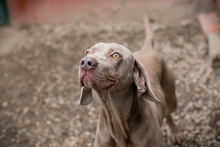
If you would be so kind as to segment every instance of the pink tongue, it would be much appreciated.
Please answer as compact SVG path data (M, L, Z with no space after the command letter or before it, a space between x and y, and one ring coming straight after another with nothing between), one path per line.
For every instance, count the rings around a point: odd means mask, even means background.
M94 85L94 82L87 76L83 78L83 82L86 89L87 88L92 89Z

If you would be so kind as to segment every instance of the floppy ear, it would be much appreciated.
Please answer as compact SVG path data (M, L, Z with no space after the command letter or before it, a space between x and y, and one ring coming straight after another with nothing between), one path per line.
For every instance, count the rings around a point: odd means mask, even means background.
M92 91L93 90L89 89L88 90L83 87L82 86L80 97L80 104L82 105L86 105L90 103L90 101L91 103L93 99L92 96Z
M135 59L134 67L133 72L134 81L137 87L138 93L138 97L141 97L149 100L156 103L160 103L161 102L154 94L151 88L151 87L148 74L146 70L142 64L138 61Z

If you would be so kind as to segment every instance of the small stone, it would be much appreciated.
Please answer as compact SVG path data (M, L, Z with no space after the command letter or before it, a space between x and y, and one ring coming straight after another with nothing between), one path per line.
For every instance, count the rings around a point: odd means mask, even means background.
M29 109L29 107L25 107L23 110L23 114L26 115L28 113Z
M36 116L39 116L39 112L37 110L35 113Z
M54 101L51 105L52 108L60 108L59 104L58 106Z
M181 117L178 115L176 115L173 117L175 121L176 120L177 120Z
M31 120L29 119L25 121L25 124L30 124L31 122Z
M79 122L78 124L77 122L77 126L81 127L82 125L83 124Z
M22 132L26 132L27 131L26 128L22 128Z
M40 125L40 122L37 121L35 124L38 126Z
M215 123L219 126L220 126L220 120Z
M45 122L49 125L51 125L52 124L50 120L48 120Z
M82 138L79 138L77 142L80 144L83 144L84 140L84 136L80 137Z
M6 101L2 103L2 107L7 107L8 105L8 101L7 103Z
M4 73L3 77L4 76L6 79L8 77L8 73Z
M84 132L86 136L89 136L90 134L91 133L87 131L85 132Z
M44 100L46 104L50 103L51 102L51 98L45 98Z
M0 139L4 139L5 138L5 134L2 134L0 137Z
M60 98L58 100L60 105L63 105L64 103L64 101L62 97L58 97Z
M2 133L5 133L6 131L6 129L2 129Z
M13 139L12 137L11 142L15 142L16 141L14 137Z

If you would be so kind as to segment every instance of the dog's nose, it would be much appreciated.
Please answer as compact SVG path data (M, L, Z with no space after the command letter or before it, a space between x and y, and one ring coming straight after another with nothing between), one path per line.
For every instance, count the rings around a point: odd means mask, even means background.
M96 60L92 58L86 57L84 57L80 62L80 67L85 70L94 69L97 65L98 64Z

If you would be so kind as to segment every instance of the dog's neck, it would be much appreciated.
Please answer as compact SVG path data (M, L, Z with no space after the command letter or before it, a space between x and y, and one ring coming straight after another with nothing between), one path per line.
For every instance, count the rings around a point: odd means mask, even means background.
M133 83L131 85L122 90L118 91L107 92L97 91L97 92L99 96L100 102L102 106L106 120L107 125L110 133L113 139L120 138L122 137L122 134L125 140L129 138L129 133L130 129L128 121L129 117L130 117L131 109L136 108L134 109L139 109L142 107L136 106L140 104L141 103L136 101L138 101L137 96L138 98L137 93L136 87ZM139 111L140 113L140 110L133 110L135 111Z

